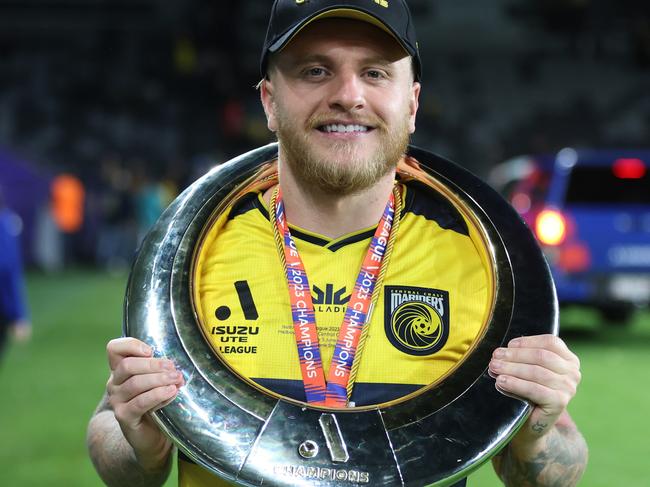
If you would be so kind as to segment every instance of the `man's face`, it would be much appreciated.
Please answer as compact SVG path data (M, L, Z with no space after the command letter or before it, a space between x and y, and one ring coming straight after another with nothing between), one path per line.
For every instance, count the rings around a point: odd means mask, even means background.
M411 59L392 37L370 24L346 19L327 19L318 21L304 29L274 58L270 70L270 79L262 84L262 98L270 129L277 133L281 160L288 165L297 180L307 187L314 187L328 194L351 194L368 188L393 169L406 148L410 134L414 131L420 85L413 82Z

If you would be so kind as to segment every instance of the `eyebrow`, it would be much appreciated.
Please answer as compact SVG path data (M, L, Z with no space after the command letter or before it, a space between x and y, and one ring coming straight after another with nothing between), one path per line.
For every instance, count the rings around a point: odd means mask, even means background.
M293 65L301 65L313 63L318 63L327 65L332 63L332 58L322 54L314 53L316 54L308 54L307 56L298 58L293 61L288 61ZM375 57L369 57L361 60L361 64L366 64L387 66L398 61L399 59L391 61L385 57L377 56Z

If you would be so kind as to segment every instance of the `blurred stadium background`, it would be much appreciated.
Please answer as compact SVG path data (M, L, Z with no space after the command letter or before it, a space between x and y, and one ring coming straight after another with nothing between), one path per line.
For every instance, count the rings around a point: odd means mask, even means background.
M214 164L271 141L254 86L259 79L258 58L271 0L242 1L88 0L0 0L0 187L10 208L17 213L34 335L29 343L11 344L0 365L0 486L101 486L87 458L84 445L85 426L106 382L105 342L120 333L121 305L130 260L139 240L171 199ZM409 0L417 24L424 63L424 85L415 143L458 162L483 177L498 163L520 154L551 152L569 146L597 148L648 148L650 138L650 3L642 0ZM582 486L646 485L645 458L649 453L646 413L650 400L644 373L650 362L650 312L640 309L627 328L611 328L589 309L569 309L562 317L562 334L583 361L583 383L571 409L590 443L591 461ZM488 466L472 476L470 486L499 486Z

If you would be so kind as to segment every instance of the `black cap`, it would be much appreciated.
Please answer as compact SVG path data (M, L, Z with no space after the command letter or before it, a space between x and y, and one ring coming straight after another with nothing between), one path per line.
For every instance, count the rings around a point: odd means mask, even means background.
M409 8L404 0L352 0L344 2L329 0L275 0L272 9L261 59L260 68L262 77L266 77L269 54L281 51L300 30L313 21L324 18L350 18L368 22L380 28L393 36L413 59L414 72L416 81L421 79L421 64L415 30Z

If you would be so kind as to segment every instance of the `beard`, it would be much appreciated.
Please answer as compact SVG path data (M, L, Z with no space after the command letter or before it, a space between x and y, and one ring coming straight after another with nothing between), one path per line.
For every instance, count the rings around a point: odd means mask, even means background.
M380 142L378 147L369 155L362 155L363 142L342 141L334 142L327 148L326 152L315 150L307 135L330 119L325 115L314 116L310 118L305 127L301 126L279 106L275 103L275 112L277 120L277 137L286 162L295 178L305 187L317 189L327 195L349 195L358 193L371 187L387 174L395 169L399 160L406 151L410 136L408 128L409 116L406 110L404 118L393 131L389 131L385 123L380 120L360 120L351 123L373 126Z

